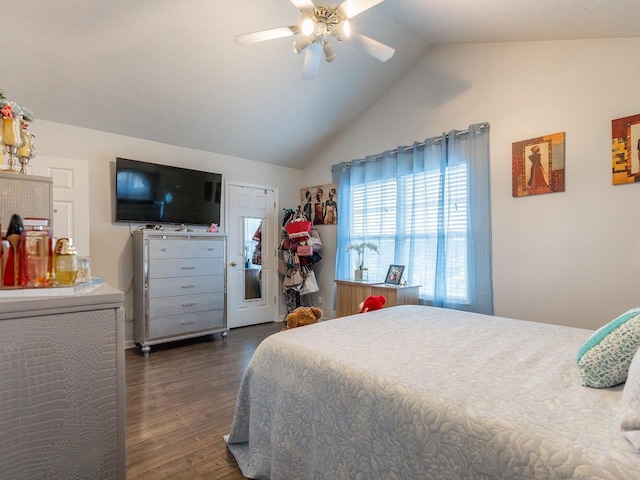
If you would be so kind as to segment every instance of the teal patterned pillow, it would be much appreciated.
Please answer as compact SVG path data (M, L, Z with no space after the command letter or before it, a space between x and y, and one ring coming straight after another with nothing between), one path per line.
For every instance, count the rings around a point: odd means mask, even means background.
M640 308L635 308L625 313L596 331L579 350L577 360L581 383L584 386L599 388L607 388L625 382L631 362L640 345Z

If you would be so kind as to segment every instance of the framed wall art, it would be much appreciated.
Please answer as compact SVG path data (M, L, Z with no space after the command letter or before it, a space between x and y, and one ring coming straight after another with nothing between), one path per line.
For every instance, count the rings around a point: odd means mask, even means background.
M640 114L635 115L612 120L612 185L640 182Z
M310 222L315 225L337 225L337 220L338 200L337 183L323 185L303 188L301 190L301 199L302 211Z
M561 132L512 143L512 197L517 197L548 193L563 192L565 188L565 132Z

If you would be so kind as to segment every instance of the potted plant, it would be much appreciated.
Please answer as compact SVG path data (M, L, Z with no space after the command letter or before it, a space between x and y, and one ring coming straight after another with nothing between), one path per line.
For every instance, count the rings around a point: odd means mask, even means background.
M364 250L369 249L379 254L378 246L370 242L363 242L356 244L352 244L347 247L347 251L355 250L358 254L356 268L354 275L355 280L360 281L365 280L365 274L367 269L364 265Z

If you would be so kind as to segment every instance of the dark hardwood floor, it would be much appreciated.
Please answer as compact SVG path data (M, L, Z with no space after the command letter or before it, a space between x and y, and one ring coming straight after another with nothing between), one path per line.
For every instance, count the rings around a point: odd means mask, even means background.
M222 437L230 431L238 388L245 368L260 341L283 328L283 323L277 322L233 329L224 341L216 334L213 341L209 337L153 346L147 359L136 349L126 350L127 476L128 480L145 479L223 479L228 480L243 479L235 460L228 450Z

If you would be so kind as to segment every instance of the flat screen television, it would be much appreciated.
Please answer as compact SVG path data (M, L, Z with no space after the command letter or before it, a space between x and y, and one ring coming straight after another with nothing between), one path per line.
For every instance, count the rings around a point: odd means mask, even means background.
M208 225L215 223L220 226L222 178L221 174L195 170L121 158L116 158L116 201L115 220L123 222L137 222L151 224L169 224Z

